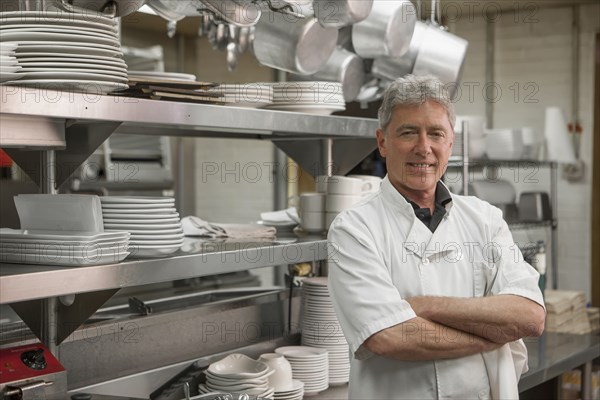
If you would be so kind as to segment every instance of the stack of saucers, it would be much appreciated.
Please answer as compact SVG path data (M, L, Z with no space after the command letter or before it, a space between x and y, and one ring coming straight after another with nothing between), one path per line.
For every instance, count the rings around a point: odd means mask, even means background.
M184 236L179 215L176 210L174 198L166 197L122 196L105 196L100 198L102 210L105 231L117 230L131 233L130 246L131 257L139 258L164 256L177 251L183 243Z
M9 81L5 84L62 90L83 91L98 94L104 94L114 90L127 88L127 66L123 60L116 23L114 19L92 13L75 13L44 11L8 11L0 13L1 24L0 29L0 42L12 42L18 44L15 55L21 68L22 78L17 81Z
M274 394L274 388L268 386L268 376L274 372L265 364L255 360L242 354L231 354L223 359L212 364L208 368L205 372L206 378L206 384L198 386L201 393L221 392L230 393L244 393L248 395L272 399Z
M295 82L273 83L273 103L264 106L264 108L286 111L292 111L315 114L328 115L336 111L341 111L345 110L345 102L341 83L338 82L313 81L309 82Z
M274 395L274 400L299 400L303 399L304 395L304 384L301 380L294 379L292 382L292 386L289 390L281 391L276 391Z
M21 68L18 64L14 51L17 47L17 43L8 42L0 43L0 83L2 82L14 80L19 79L24 75L20 72Z
M11 263L34 264L65 266L84 266L116 263L121 261L128 256L129 232L94 232L72 231L38 230L21 230L5 228L0 228L0 261Z
M350 369L349 347L341 329L331 302L327 284L327 278L323 277L303 279L302 306L302 344L313 347L326 349L329 354L329 385L340 385L348 382Z
M328 364L328 351L325 349L306 346L286 346L275 349L275 353L282 354L289 362L292 367L293 378L304 382L304 394L310 396L325 390L329 387Z

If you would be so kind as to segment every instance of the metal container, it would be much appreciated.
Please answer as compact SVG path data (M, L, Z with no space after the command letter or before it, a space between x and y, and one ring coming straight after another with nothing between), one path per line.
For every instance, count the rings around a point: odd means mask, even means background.
M353 46L357 54L364 58L374 58L383 56L394 57L400 57L408 51L416 22L416 10L413 4L407 0L397 0L393 1L381 0L374 0L371 12L365 20L357 23L353 26L352 37Z
M359 93L360 89L364 82L365 76L362 59L355 54L347 50L337 47L327 62L317 73L310 75L294 75L292 80L309 81L332 81L342 83L344 99L347 102L353 101Z
M412 73L416 75L426 75L430 74L436 76L445 84L453 84L460 81L468 44L466 40L432 25L428 25L419 48ZM451 95L455 90L450 90Z
M283 15L279 13L270 13L262 17L255 28L253 47L255 56L261 64L278 69L302 75L314 74L324 66L335 49L338 36L338 31L334 28L323 28L314 17L307 11L304 18L298 18L288 15Z
M339 28L357 23L365 19L370 14L374 0L314 0L313 5L317 18L322 26L326 27Z
M552 208L550 202L548 193L544 192L524 192L520 194L519 203L519 220L525 222L534 222L547 221L552 219Z
M412 73L419 49L419 48L424 37L424 34L427 29L427 24L418 20L415 25L412 37L410 42L408 51L402 57L381 57L375 58L372 68L372 74L376 77L389 80L393 80L404 75Z

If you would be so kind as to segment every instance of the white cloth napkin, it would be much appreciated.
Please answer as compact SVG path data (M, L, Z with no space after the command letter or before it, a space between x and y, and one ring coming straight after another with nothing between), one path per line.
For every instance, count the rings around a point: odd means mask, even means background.
M296 207L290 207L290 208L283 210L267 212L264 212L260 214L262 222L282 224L287 223L291 224L294 223L299 223L300 221Z
M250 224L213 223L207 222L196 216L186 216L181 221L185 236L193 236L215 238L248 239L249 238L274 238L276 235L276 228Z

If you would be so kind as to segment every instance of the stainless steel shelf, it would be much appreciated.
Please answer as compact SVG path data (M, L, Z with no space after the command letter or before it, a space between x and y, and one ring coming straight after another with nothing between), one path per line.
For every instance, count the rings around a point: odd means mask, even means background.
M495 166L512 167L531 168L535 166L551 167L555 163L552 161L544 161L529 159L506 160L492 159L469 159L467 163L469 167L478 167ZM461 167L465 164L460 156L451 156L447 165L450 167Z
M0 264L0 304L5 304L65 295L113 289L226 273L248 270L256 268L322 260L326 259L327 253L325 237L297 237L269 242L223 242L203 241L187 238L181 250L169 257L163 258L125 261L120 263L107 265L78 267L63 267L21 264Z

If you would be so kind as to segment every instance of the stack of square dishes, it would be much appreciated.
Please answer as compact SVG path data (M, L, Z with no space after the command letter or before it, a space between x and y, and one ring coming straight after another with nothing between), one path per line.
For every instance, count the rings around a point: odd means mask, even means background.
M0 82L15 80L20 78L23 76L20 72L21 68L18 64L18 62L14 54L16 53L14 51L18 45L14 43L0 43Z
M303 279L302 304L302 345L325 349L328 351L329 361L329 385L333 386L348 383L350 369L349 346L344 336L334 310L328 290L328 282L326 276Z
M175 207L175 199L168 197L121 196L105 196L100 198L105 231L126 231L131 234L129 251L131 252L131 257L146 258L165 256L176 252L183 244L184 236L180 219Z
M105 94L115 90L128 88L127 67L124 61L115 20L92 12L76 13L45 11L0 11L0 42L9 42L16 45L15 54L20 67L21 79L8 81L2 84L58 90L65 90L97 94Z
M199 385L199 392L204 393L222 392L229 393L243 393L250 396L272 399L274 394L274 388L268 385L268 378L274 371L265 364L242 354L235 353L228 356L221 360L211 364L205 372L206 378L206 385Z
M0 228L0 261L9 263L38 264L52 266L84 266L116 263L121 261L129 255L128 249L130 233L126 232L94 232L39 230L21 230L5 228Z
M336 111L341 111L345 110L345 102L341 83L337 82L317 81L311 81L307 82L297 82L269 83L273 88L273 103L264 106L263 108L286 111L292 111L311 114L328 115Z
M321 348L317 348L305 346L286 346L275 349L275 353L283 355L289 362L292 368L293 379L299 380L304 383L304 394L310 396L325 390L329 387L328 362L328 350Z

